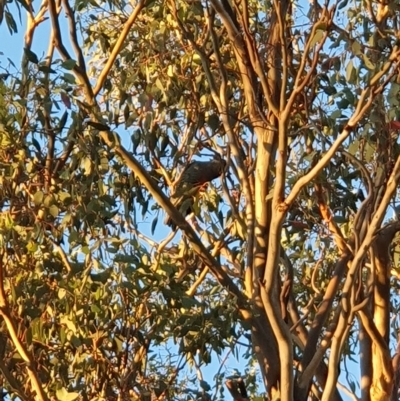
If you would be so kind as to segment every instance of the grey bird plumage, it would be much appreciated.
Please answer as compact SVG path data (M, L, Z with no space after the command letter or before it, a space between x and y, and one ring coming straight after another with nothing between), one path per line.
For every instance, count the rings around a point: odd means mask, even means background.
M175 185L175 189L171 196L171 201L180 212L186 216L192 212L192 206L196 195L200 189L202 187L207 183L219 177L224 171L226 167L226 161L222 159L215 159L208 161L192 161L184 170ZM166 225L173 226L172 219L168 216L165 221Z

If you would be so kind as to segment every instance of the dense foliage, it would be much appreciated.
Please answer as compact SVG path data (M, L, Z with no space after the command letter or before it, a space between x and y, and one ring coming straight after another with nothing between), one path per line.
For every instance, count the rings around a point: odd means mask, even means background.
M11 398L25 400L237 400L347 400L397 400L400 381L398 348L399 310L398 184L400 179L399 134L400 72L399 3L363 1L312 2L224 0L152 0L95 2L82 0L0 1L1 34L20 37L22 61L2 38L0 61L0 364L2 391ZM222 158L228 163L220 178L185 195L193 214L185 220L186 204L171 202L176 184L190 162ZM170 228L164 224L167 215L173 223Z

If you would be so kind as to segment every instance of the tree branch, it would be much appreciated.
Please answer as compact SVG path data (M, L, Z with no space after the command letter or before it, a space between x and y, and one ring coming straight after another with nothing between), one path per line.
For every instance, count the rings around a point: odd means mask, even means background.
M78 64L81 69L83 74L86 74L86 67L85 62L82 51L77 38L76 24L74 12L69 3L68 0L61 0L64 6L65 12L69 22L70 36L72 43L73 48L78 61Z
M11 315L4 288L4 280L5 280L3 259L5 255L1 254L0 257L0 314L3 318L7 328L10 338L21 358L25 363L26 368L33 390L36 394L35 399L38 401L48 401L48 398L43 388L36 370L33 359L25 346L20 339L17 332L16 327Z
M311 381L316 369L319 367L318 363L314 363L314 369L308 369L309 366L316 352L318 340L324 325L330 313L333 302L336 296L339 285L352 255L347 249L348 252L343 254L336 265L334 274L328 284L322 301L318 309L310 328L305 346L301 363L303 373L300 377L299 384L299 390L302 394L297 396L299 400L306 399Z
M120 35L110 55L107 60L106 64L100 74L97 82L93 90L93 95L97 96L101 89L109 73L109 72L122 48L124 42L131 28L140 12L143 8L145 4L145 0L140 0L137 4L132 13L126 22Z
M49 10L51 18L54 37L55 46L60 54L64 61L72 59L70 55L63 43L58 18L58 14L56 9L55 0L48 0ZM91 101L88 103L93 106L94 96L92 88L88 77L86 71L84 64L83 63L83 67L79 65L75 65L73 68L73 71L78 80L83 87L87 101Z
M243 318L247 320L251 317L247 309L247 300L239 289L222 269L216 259L212 257L196 234L194 230L177 209L173 205L170 200L160 189L157 184L135 158L120 144L119 139L116 134L112 134L106 131L101 131L100 135L104 142L118 154L124 160L126 164L133 172L152 195L154 199L171 217L174 222L183 232L188 238L191 243L193 249L210 269L216 278L222 286L227 288L237 299L239 308Z

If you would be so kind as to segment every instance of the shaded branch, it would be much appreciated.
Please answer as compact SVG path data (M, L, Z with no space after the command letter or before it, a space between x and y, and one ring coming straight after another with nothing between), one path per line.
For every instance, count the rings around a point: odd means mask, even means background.
M267 103L268 108L275 117L278 117L279 113L279 109L276 103L273 98L272 93L272 89L270 88L266 74L266 68L262 65L258 51L256 46L254 42L254 38L252 34L249 29L248 20L248 5L246 0L242 0L243 14L242 21L242 25L244 33L244 39L252 66L252 67L261 83L261 87L263 92L264 98ZM270 31L273 32L274 24L276 24L274 18L270 25ZM288 2L284 1L285 7L287 7L287 3ZM258 110L261 115L263 110ZM255 97L255 103L257 100Z
M49 9L52 25L54 36L54 44L61 56L64 61L72 59L69 53L64 45L62 40L61 31L58 18L58 14L56 9L55 0L48 0ZM72 70L79 81L83 85L85 93L85 96L90 105L93 105L94 96L91 85L84 66L79 65L75 65Z
M260 286L261 292L261 298L267 315L270 321L272 329L278 345L280 364L280 385L281 401L291 401L293 396L293 388L294 384L293 379L293 352L290 333L289 329L280 315L279 317L280 309L279 298L273 289L270 282L269 286L265 283Z
M355 250L356 252L359 248L360 241L364 240L365 232L366 231L362 228L367 225L369 221L370 208L369 206L374 197L373 184L369 173L363 163L362 163L352 155L345 151L341 152L349 159L351 163L358 167L367 183L368 191L367 197L362 203L354 219L353 228L354 239L355 245Z
M287 2L272 0L275 8L275 14L278 22L279 36L279 41L281 49L282 57L282 73L280 93L279 106L279 110L285 109L286 105L286 93L288 78L288 71L287 44L286 33L285 35L286 10L283 9L287 7Z
M79 45L77 37L76 24L74 12L69 3L68 0L61 0L64 6L65 12L69 22L70 36L75 54L77 58L78 64L81 69L83 74L86 74L86 67L85 62L81 48L81 46Z
M207 266L202 269L202 270L200 274L196 280L192 285L185 293L189 296L194 296L195 293L199 285L202 283L206 276L209 271L209 267ZM230 229L233 224L233 222L225 231L224 229L224 233L222 236L215 244L212 251L211 252L211 256L214 258L218 255L220 254L222 246L223 247L224 247L225 241Z

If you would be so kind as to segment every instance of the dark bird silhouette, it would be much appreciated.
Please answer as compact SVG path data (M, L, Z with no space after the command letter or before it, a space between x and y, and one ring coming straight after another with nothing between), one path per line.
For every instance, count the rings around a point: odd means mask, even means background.
M198 192L205 188L207 184L221 175L225 169L226 165L226 161L220 158L207 161L192 161L184 170L175 185L175 189L171 196L171 200L175 207L185 216L186 216L193 212L193 207L194 199ZM174 228L175 227L172 219L168 215L164 223Z

